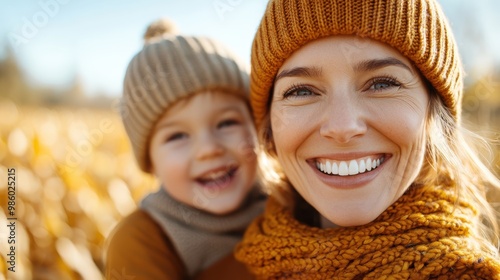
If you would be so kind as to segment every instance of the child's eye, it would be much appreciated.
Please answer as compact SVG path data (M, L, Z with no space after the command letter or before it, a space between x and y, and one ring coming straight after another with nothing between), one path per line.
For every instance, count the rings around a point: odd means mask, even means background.
M374 78L370 83L370 84L369 90L375 91L379 91L387 89L394 87L398 87L397 88L401 87L401 83L398 82L395 78L389 77L384 77L380 78Z
M185 133L175 133L167 137L165 142L169 142L183 139L187 138L189 136Z
M217 128L221 128L228 127L236 125L238 125L241 123L238 120L234 119L227 119L218 123Z
M316 94L312 88L308 86L304 85L293 85L291 88L284 92L283 97L283 98L287 99L288 98L298 98L316 95Z

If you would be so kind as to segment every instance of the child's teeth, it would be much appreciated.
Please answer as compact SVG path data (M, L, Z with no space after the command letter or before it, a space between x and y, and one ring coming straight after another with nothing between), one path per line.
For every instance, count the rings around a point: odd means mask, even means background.
M227 169L226 171L218 171L207 174L206 176L202 177L202 179L209 180L214 180L224 176L228 173Z
M210 174L209 176L211 179L215 179L223 175L224 175L225 172L223 171L218 171L220 172L215 172Z

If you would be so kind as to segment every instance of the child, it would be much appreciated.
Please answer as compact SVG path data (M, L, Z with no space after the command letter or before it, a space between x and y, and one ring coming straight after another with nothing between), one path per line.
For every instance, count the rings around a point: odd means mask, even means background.
M152 24L146 33L154 35L129 64L125 78L122 111L122 119L141 170L155 174L161 183L159 191L145 197L140 204L140 208L120 222L108 239L106 258L106 278L135 277L139 279L181 279L192 278L227 256L229 265L224 265L225 270L214 271L217 275L202 275L209 278L222 279L224 273L233 273L226 268L239 265L232 261L232 251L247 226L263 209L263 200L256 185L256 157L253 150L256 143L256 137L247 98L248 94L248 74L245 66L227 49L215 41L207 38L164 34L157 35L159 22Z

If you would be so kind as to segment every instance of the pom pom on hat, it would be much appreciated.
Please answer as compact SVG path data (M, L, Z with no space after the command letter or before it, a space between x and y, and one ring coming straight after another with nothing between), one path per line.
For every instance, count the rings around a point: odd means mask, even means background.
M171 35L176 35L179 33L176 24L171 20L167 18L162 18L155 21L149 25L144 34L143 37L145 44L151 43L162 39L163 37Z

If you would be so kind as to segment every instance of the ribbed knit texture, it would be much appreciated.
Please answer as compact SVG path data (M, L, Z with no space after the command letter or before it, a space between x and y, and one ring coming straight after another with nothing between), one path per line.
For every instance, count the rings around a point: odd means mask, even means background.
M124 89L121 107L121 113L123 122L137 160L140 167L143 171L150 172L151 163L149 158L148 145L154 125L170 106L179 100L190 95L206 91L217 91L241 96L247 99L249 90L248 79L248 70L244 63L223 45L209 38L184 36L164 35L160 40L146 45L130 62L124 80Z
M141 208L148 212L151 216L163 229L170 238L183 262L188 270L188 274L192 277L218 260L232 252L236 244L241 240L244 231L254 218L261 214L264 208L265 200L258 187L255 187L239 210L225 216L215 215L196 209L179 202L174 199L161 187L159 191L148 195L141 202Z
M393 47L411 60L436 89L455 118L459 120L461 107L462 83L462 68L456 44L446 19L438 3L433 0L358 0L270 0L253 42L251 57L252 68L251 73L251 102L257 126L259 126L268 110L267 105L272 85L278 70L292 53L313 40L333 35L356 35L381 41Z
M478 222L477 214L471 206L464 202L455 203L455 197L436 187L411 189L374 221L363 226L331 229L322 229L301 224L283 207L274 199L269 199L265 214L255 220L246 232L243 242L239 244L236 250L236 258L246 264L258 279L448 279L500 279L500 265L498 260L475 247L476 243L473 234L473 224Z

